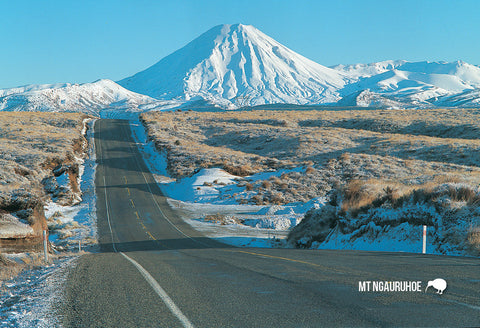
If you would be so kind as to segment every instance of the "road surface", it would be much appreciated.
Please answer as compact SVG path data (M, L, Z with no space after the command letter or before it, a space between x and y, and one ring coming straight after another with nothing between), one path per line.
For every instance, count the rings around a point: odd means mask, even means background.
M207 238L186 224L175 211L170 208L143 161L131 134L128 121L118 120L98 120L95 125L95 140L98 163L96 177L98 231L101 252L82 256L68 277L65 294L66 301L62 311L62 324L66 327L301 327L342 326L480 326L480 259L399 253L285 249L235 248ZM359 292L359 281L422 281L422 292ZM437 295L432 287L424 293L427 282L436 278L444 278L449 284L443 295Z

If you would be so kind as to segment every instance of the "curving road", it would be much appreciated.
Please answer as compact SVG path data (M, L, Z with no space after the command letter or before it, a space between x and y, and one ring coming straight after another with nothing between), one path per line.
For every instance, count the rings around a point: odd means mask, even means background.
M66 327L301 327L342 326L480 326L480 260L473 258L432 256L415 254L374 252L235 248L204 237L183 221L175 211L170 208L143 161L132 138L128 120L98 120L95 126L95 139L98 162L96 178L98 230L101 252L82 256L68 278L65 294L66 302L61 311L62 325ZM449 283L444 295L437 295L431 287L428 292L358 292L358 281L422 281L424 290L427 281L442 277Z

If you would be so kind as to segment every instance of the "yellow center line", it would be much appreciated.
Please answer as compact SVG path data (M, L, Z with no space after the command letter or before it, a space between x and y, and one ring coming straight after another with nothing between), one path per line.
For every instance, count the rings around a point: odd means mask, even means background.
M299 260L283 257L264 254L246 251L232 251L230 252L235 252L247 254L262 257L276 259L278 259L291 262L299 263L308 265L323 269L324 270L331 271L329 272L345 273L344 271L330 267L324 266L325 265L316 264L311 262Z
M141 220L137 211L135 211L135 214L140 223L140 224L146 232L150 237L153 240L157 241L157 239L149 232L147 228Z
M128 181L126 176L124 176L125 184L128 184Z
M156 241L156 239L147 229L146 232L150 237L151 239Z
M287 258L283 257L275 256L259 253L244 251L233 251L235 252L258 256L262 257L278 259L305 264L310 265L317 267L322 267L324 266L320 265L313 263L305 261Z
M241 253L262 257L276 259L304 264L323 269L323 270L331 272L335 272L339 274L347 274L347 270L338 269L331 267L306 261L298 260L289 258L258 253L246 251L234 250L225 250L225 251ZM366 271L356 270L348 268L348 274L360 276L364 276L370 273ZM381 279L387 281L388 279L383 278Z
M133 207L134 209L135 207L135 205L133 200L131 198L130 200ZM137 216L138 218L138 213Z
M129 196L131 195L129 188L127 187L126 189Z

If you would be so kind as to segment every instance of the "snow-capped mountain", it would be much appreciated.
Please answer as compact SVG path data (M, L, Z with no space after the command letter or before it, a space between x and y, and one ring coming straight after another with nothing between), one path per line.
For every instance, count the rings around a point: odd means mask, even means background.
M145 104L150 104L156 101L148 96L135 93L124 88L110 80L100 80L92 83L75 84L33 85L15 88L0 90L0 111L76 111L88 113L98 114L100 110L107 108L126 109L133 109Z
M460 93L448 96L438 97L440 98L435 98L430 100L433 104L439 107L456 107L471 108L475 108L480 107L480 89L473 89L475 90L470 90Z
M164 58L149 68L117 83L128 89L157 98L165 99L178 98L188 100L199 97L229 105L256 105L268 103L289 103L298 104L335 102L340 99L337 91L350 81L347 74L318 64L292 51L252 26L238 24L216 26L174 53Z
M79 111L105 115L110 113L131 112L184 107L202 110L217 107L230 109L254 105L282 103L295 104L325 104L333 106L353 106L383 108L480 107L480 67L463 62L411 62L403 60L391 60L367 64L341 65L326 67L316 63L294 52L252 26L236 24L216 26L178 50L145 70L116 83L109 80L100 80L92 83L76 84L33 85L0 90L0 110L51 111Z
M480 88L480 68L476 66L460 61L454 62L429 62L386 61L370 64L342 65L331 67L357 80L347 85L339 91L342 96L342 105L362 106L362 99L358 99L354 96L365 90L370 92L369 98L374 97L378 99L388 99L386 103L382 101L386 107L390 107L387 103L393 101L398 103L400 107L410 107L414 106L429 107L437 105L436 99L443 97L444 101L442 106L456 106L446 101L449 96Z

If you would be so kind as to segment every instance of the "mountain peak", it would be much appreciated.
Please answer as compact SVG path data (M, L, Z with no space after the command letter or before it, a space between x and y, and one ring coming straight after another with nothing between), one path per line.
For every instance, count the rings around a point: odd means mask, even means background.
M149 68L130 77L117 82L127 89L154 97L167 99L180 98L187 100L197 97L201 97L207 100L219 100L231 107L246 105L255 105L269 103L290 103L299 104L329 102L339 100L336 90L344 85L347 79L343 73L318 64L296 53L250 25L237 24L229 25L217 25L194 40Z

